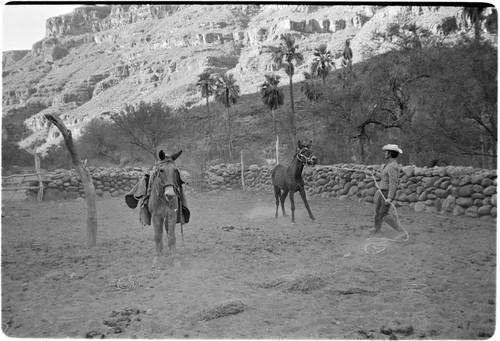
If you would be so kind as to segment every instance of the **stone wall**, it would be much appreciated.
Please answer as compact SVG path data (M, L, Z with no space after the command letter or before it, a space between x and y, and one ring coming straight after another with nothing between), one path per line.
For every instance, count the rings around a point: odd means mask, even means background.
M401 207L408 207L418 212L448 212L454 215L464 215L472 217L497 217L497 170L474 169L470 167L445 167L423 168L412 166L404 166L401 173L400 183L396 196L396 206ZM376 186L370 172L367 172L368 166L348 164L338 164L336 165L306 167L303 172L306 190L309 196L319 196L325 198L335 198L339 200L352 200L372 202L376 191ZM147 169L136 167L114 168L101 168L89 167L98 197L113 197L123 195L134 186ZM44 200L76 199L84 196L83 184L74 170L60 169L43 175L44 191ZM242 190L241 164L221 164L209 168L204 175L204 187L206 191ZM245 191L273 191L271 180L271 167L252 165L243 170ZM30 190L27 194L31 197L36 197L37 190ZM376 181L380 181L380 172L375 172ZM379 169L379 165L369 167ZM34 180L33 185L38 185Z
M497 174L496 170L474 169L470 167L457 167L451 166L445 167L423 168L412 166L404 166L402 170L399 185L396 196L396 206L403 206L412 208L417 212L449 212L455 215L466 215L472 217L481 217L485 216L496 217L497 211ZM365 172L369 166L346 164L337 165L308 167L304 169L303 174L306 190L309 196L317 196L342 200L351 199L361 201L372 202L376 191L376 186L370 172ZM206 171L205 180L208 190L232 190L241 188L241 166L237 164L212 166ZM260 167L255 164L244 170L244 175L246 190L253 191L273 191L270 177L271 168L267 166ZM375 179L380 182L380 173L376 172ZM371 167L379 169L379 165Z
M96 191L97 197L114 197L125 194L128 191L138 182L138 179L148 170L137 167L113 168L103 168L89 167ZM85 196L83 184L75 170L58 169L50 173L46 173L41 177L44 185L44 193L43 200L55 200L74 199ZM37 190L27 190L28 198L36 197ZM38 181L33 181L31 185L38 186Z

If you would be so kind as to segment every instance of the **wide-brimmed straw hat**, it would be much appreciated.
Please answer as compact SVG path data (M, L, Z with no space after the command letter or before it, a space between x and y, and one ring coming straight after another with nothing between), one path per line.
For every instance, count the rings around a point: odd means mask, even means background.
M388 144L384 146L383 146L382 150L387 151L387 150L399 152L397 153L401 154L404 152L397 146L399 145L393 144Z

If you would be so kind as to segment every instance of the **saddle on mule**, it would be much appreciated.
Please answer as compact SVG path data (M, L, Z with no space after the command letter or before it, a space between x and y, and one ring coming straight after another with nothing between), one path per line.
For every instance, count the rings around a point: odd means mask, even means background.
M154 172L152 171L145 174L140 178L138 182L125 196L125 201L128 207L135 209L139 204L140 210L139 219L142 225L151 225L151 213L150 213L147 205L151 192L151 185L153 182ZM179 172L179 182L180 186L179 189L180 193L179 198L179 209L177 213L177 223L184 224L189 223L190 215L184 188L185 181L182 179L181 172Z

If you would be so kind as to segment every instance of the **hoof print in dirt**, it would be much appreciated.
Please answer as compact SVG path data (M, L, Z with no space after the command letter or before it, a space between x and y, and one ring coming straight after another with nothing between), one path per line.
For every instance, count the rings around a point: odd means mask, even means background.
M125 328L131 324L132 320L131 315L138 315L144 312L135 307L128 307L120 311L115 311L113 310L110 314L110 319L103 320L103 324L111 328L110 332L117 334L124 332ZM140 322L142 318L138 317L134 320Z
M84 338L90 339L94 338L98 338L102 339L105 338L105 333L104 335L103 333L93 330L86 333L85 334Z
M482 331L480 331L477 335L478 337L485 338L491 338L492 336L492 334Z
M414 333L414 329L412 325L408 325L403 327L395 328L394 329L389 327L383 326L380 329L380 333L385 335L389 335L391 340L392 339L397 339L396 335L394 334L400 334L405 336L409 336L413 334Z
M374 339L373 330L367 331L363 329L359 329L357 332L362 335L363 338L368 339Z
M222 226L221 229L225 231L230 231L235 229L235 226L231 225L229 226Z

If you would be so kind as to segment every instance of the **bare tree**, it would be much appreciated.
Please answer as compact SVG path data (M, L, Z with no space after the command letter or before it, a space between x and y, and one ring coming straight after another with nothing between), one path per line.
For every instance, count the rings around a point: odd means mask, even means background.
M129 143L138 147L150 154L155 161L158 154L160 144L170 137L175 136L176 129L175 118L173 111L170 107L158 100L152 103L147 103L142 101L136 105L126 105L123 110L117 113L112 113L107 115L118 128L120 130L125 133L128 138Z

